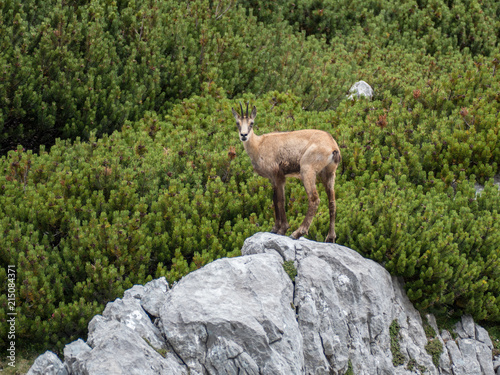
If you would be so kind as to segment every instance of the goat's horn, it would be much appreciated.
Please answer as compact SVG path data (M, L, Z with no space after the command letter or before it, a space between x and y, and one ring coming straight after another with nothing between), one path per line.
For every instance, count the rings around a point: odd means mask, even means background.
M249 102L247 102L246 105L246 116L248 119L248 110Z
M241 111L241 115L243 118L243 114L244 114L241 102L239 102Z

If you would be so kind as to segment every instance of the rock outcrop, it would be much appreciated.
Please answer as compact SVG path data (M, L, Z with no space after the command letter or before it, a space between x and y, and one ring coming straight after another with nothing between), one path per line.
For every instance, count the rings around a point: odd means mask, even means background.
M431 339L426 336L421 317L407 298L400 280L393 277L381 266L342 246L288 238L267 233L258 233L245 241L241 257L220 259L188 275L170 289L163 277L142 286L136 286L125 292L124 297L108 304L102 315L98 315L90 322L87 343L79 339L64 348L64 364L50 351L38 358L28 374L87 374L287 374L442 374L459 375L495 374L500 361L492 361L492 344L486 331L466 316L455 328L455 339L445 330ZM430 339L442 352L428 353ZM297 270L294 283L284 268ZM425 320L438 332L434 319L429 315Z
M348 99L353 100L356 98L358 99L363 96L369 99L370 101L373 97L373 90L371 86L367 83L364 81L359 81L354 84L351 87L349 91L350 95L349 94Z
M350 366L355 374L411 374L405 366L394 366L391 345L390 326L396 320L400 328L398 341L405 363L414 362L425 367L430 374L438 374L429 354L424 349L427 341L420 316L407 298L399 282L391 277L389 273L379 264L364 258L354 251L338 245L320 244L309 241L292 241L287 238L265 234L259 234L247 240L242 251L243 254L268 253L280 254L287 261L297 262L297 272L294 303L297 311L297 322L304 341L304 369L302 373L309 374L345 374Z
M475 183L475 186L476 194L479 195L483 192L485 187L482 185L478 183ZM493 180L493 184L497 186L500 190L500 174L498 174L494 176Z
M456 324L454 328L454 332L458 337L454 340L447 331L442 332L441 336L446 346L446 350L443 354L448 354L448 358L445 357L445 362L449 362L450 367L444 366L442 368L448 370L448 374L460 375L465 374L479 374L494 375L495 373L492 357L493 344L486 330L474 323L473 319L469 316L464 316L461 321ZM497 373L500 373L499 368Z

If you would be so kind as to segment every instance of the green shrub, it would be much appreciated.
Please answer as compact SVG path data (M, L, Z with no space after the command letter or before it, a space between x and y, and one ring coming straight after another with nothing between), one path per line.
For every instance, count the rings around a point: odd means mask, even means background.
M0 194L1 264L17 264L18 278L17 310L22 327L18 333L20 342L35 342L62 347L61 331L69 340L85 334L87 321L127 288L163 275L171 282L217 258L238 255L244 239L258 231L268 231L274 223L270 182L254 173L249 159L239 142L230 114L233 101L206 96L193 98L177 105L162 121L152 112L136 123L128 122L121 131L87 142L58 141L48 153L42 148L38 155L20 148L1 159ZM379 102L347 102L336 111L312 112L300 110L300 100L293 96L274 92L259 100L248 97L258 108L258 132L314 127L331 131L342 147L343 161L337 177L338 241L385 265L390 272L404 277L409 297L419 308L447 309L470 313L477 319L499 321L498 235L500 192L489 182L480 196L476 197L471 176L442 164L427 163L420 150L426 144L437 148L430 138L456 136L448 127L429 134L411 134L399 125L407 115L392 104L388 125L382 128L376 123ZM298 226L307 209L307 200L300 181L291 179L287 186L287 210L291 227ZM322 241L329 225L326 193L320 187L321 204L310 231L310 238ZM5 296L0 296L0 308L6 309Z
M86 141L92 132L100 136L121 128L128 121L138 121L150 110L165 116L181 99L210 92L232 97L249 91L260 95L272 90L291 91L302 96L309 106L324 105L327 98L342 97L347 74L353 79L351 67L332 64L327 46L318 41L306 40L305 35L294 32L286 22L263 25L242 7L226 0L215 3L205 0L186 2L172 0L152 1L143 0L111 2L102 0L89 2L27 1L13 0L3 2L0 22L2 54L0 62L0 152L4 154L21 143L29 149L53 143L57 137L76 139L77 135Z
M497 45L498 25L496 17L500 10L499 5L493 1L460 0L451 2L443 0L427 1L406 0L402 1L375 1L347 0L324 2L316 0L289 1L278 1L246 0L242 3L253 8L256 15L266 23L274 22L285 19L298 30L302 30L308 34L326 38L333 44L349 37L354 33L360 32L366 37L379 39L385 48L394 43L400 43L418 49L423 48L427 53L434 54L447 52L453 48L462 49L467 48L473 53L487 55L493 51Z
M400 329L401 329L397 320L394 320L391 324L389 331L391 343L391 351L393 359L392 362L395 367L402 365L406 362L406 358L401 351L399 340L400 340Z
M286 261L283 263L283 267L285 271L289 276L293 283L294 281L295 283L295 278L297 275L297 270L294 265L294 262L292 261Z
M431 356L434 364L437 368L439 365L439 360L443 351L443 346L441 342L438 338L434 338L434 339L429 340L428 344L425 347L426 350Z

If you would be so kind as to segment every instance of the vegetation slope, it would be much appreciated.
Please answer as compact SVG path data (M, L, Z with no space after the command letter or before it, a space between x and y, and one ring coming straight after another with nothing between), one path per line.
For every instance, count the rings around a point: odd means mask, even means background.
M15 301L17 346L61 350L64 344L84 335L89 319L130 286L164 275L171 282L217 258L237 255L245 238L258 231L269 231L273 224L272 195L268 181L256 175L238 139L230 108L248 100L258 108L256 133L314 128L330 131L341 147L342 163L337 175L337 241L384 265L392 274L404 277L409 298L421 309L449 316L470 313L477 320L496 322L500 321L500 193L491 178L499 172L500 155L499 134L500 85L496 75L500 57L498 45L500 4L491 0L428 0L275 1L73 0L2 0L0 24L0 222L0 284L7 285L7 265L16 265L16 292ZM292 228L299 225L308 207L301 181L290 181L286 188L287 210ZM325 192L320 190L322 202L307 238L323 241L329 221ZM372 101L345 99L351 85L361 79L370 83L376 92ZM8 295L0 294L0 345L7 346ZM485 183L485 191L476 196L474 182Z

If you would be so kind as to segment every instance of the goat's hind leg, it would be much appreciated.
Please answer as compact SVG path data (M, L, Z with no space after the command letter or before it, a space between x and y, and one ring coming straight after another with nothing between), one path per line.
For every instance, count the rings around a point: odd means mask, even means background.
M325 188L329 202L330 225L328 233L325 242L330 242L335 243L336 237L335 228L336 212L335 189L334 191L336 166L334 168L327 166L320 174L322 182Z
M275 214L275 223L271 231L272 233L276 233L280 235L285 235L289 227L286 216L285 205L285 175L277 177L276 181L272 181L273 185L273 199Z
M302 223L297 230L292 233L291 238L297 239L307 234L311 224L313 218L318 208L320 200L319 195L316 188L316 172L312 169L308 169L310 170L301 171L301 178L308 196L308 210L304 219Z

